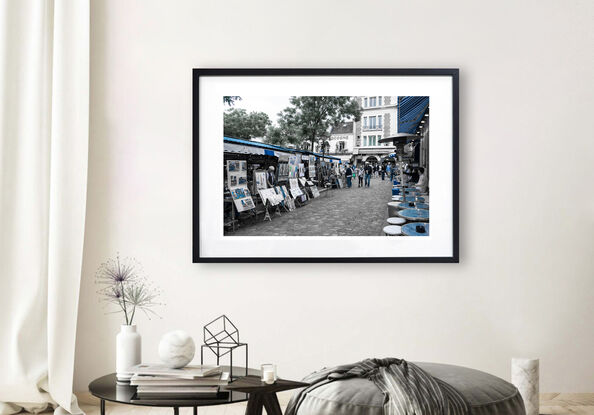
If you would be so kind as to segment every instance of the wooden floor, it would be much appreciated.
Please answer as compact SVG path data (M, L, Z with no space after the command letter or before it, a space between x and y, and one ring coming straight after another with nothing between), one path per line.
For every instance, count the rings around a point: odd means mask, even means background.
M540 410L541 414L569 414L594 415L594 393L546 393L540 395Z
M547 393L541 395L541 414L549 414L562 415L567 414L594 415L594 393ZM106 415L139 415L143 414L154 415L173 415L173 411L168 408L152 408L106 403ZM237 403L239 404L200 408L198 412L201 415L243 415L245 411L245 403ZM88 393L78 393L79 403L82 410L88 415L99 415L99 401ZM283 409L284 410L291 396L290 392L278 393L279 400ZM188 415L192 414L191 408L184 408L180 410L180 415Z

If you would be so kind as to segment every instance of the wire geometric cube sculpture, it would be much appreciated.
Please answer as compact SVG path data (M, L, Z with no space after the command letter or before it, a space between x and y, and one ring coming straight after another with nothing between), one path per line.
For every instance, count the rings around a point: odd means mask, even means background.
M206 324L203 329L204 343L201 347L201 364L204 364L204 348L208 348L216 357L216 364L219 365L222 357L228 354L229 356L230 376L233 380L233 351L240 347L245 347L245 376L248 376L248 345L239 341L239 331L229 318L222 314L221 316Z
M203 332L204 334L204 345L211 345L224 344L235 345L239 344L239 332L236 326L224 315L222 315L204 326Z

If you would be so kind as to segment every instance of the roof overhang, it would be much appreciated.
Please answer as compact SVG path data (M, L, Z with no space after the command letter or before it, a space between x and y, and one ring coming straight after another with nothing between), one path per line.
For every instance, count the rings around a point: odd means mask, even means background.
M422 137L421 136L414 134L403 133L399 133L391 137L386 137L379 140L378 141L378 142L383 143L387 142L389 143L393 143L393 145L401 144L405 144L410 141L418 140Z

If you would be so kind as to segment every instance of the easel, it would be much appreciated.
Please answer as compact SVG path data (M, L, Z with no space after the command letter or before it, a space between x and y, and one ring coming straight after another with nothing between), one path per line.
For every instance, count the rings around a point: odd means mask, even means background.
M264 223L267 220L272 221L268 208L268 206L269 202L267 200L264 205L265 205L265 215L263 221Z
M282 216L281 213L279 204L275 205L274 206L270 200L266 200L265 205L264 203L265 209L265 215L263 221L267 220L272 221L269 209L269 204L270 206L271 207L275 207L275 208L274 212L275 216Z

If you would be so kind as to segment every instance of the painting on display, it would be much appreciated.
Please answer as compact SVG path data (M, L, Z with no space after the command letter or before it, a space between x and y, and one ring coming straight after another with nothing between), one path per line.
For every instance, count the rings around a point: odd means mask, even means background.
M282 202L284 200L283 199L282 195L277 192L275 188L268 188L266 189L261 189L260 188L259 193L264 203L269 202L270 202L271 205L275 206Z
M288 177L290 178L294 178L299 177L299 165L301 158L301 156L297 154L293 154L295 155L290 155L288 161L288 167L289 173Z
M288 179L289 175L289 167L288 162L283 162L279 161L278 166L278 181L285 181Z
M289 180L289 187L292 188L299 188L298 179L296 178L292 178L290 179Z
M266 172L261 170L256 170L254 173L254 179L256 184L256 188L259 189L263 189L267 188Z
M195 69L194 74L194 175L193 179L194 205L194 262L458 262L459 211L458 206L458 121L459 74L457 69ZM233 124L224 122L230 114L241 110L265 114L274 126L293 125L291 136L270 137L252 134L227 131ZM390 168L391 175L383 180L372 174L367 187L360 189L343 175L344 165L369 163L375 168ZM263 209L256 209L248 186L267 203L283 206L283 214L264 224L256 215ZM238 215L239 227L228 227L229 203L225 206L226 188L231 191L234 206L241 212L252 209L249 215ZM320 144L325 138L354 154L318 152ZM267 186L265 170L274 165L277 179L272 188ZM378 211L363 209L353 217L352 212L360 203L378 207ZM385 220L391 216L404 222L390 229ZM343 226L346 217L365 226ZM227 172L223 181L208 173ZM293 200L309 200L306 205L299 203L291 212ZM289 120L287 114L297 114Z
M247 161L243 160L227 160L227 184L236 208L238 212L241 212L255 208L255 206L247 185Z
M231 190L231 194L236 208L237 208L238 212L242 212L247 210L254 209L255 207L253 200L249 191L247 187L237 187L232 189Z
M292 179L289 179L290 194L291 194L293 198L296 198L303 195L303 193L298 184L299 179L295 178L290 178Z

